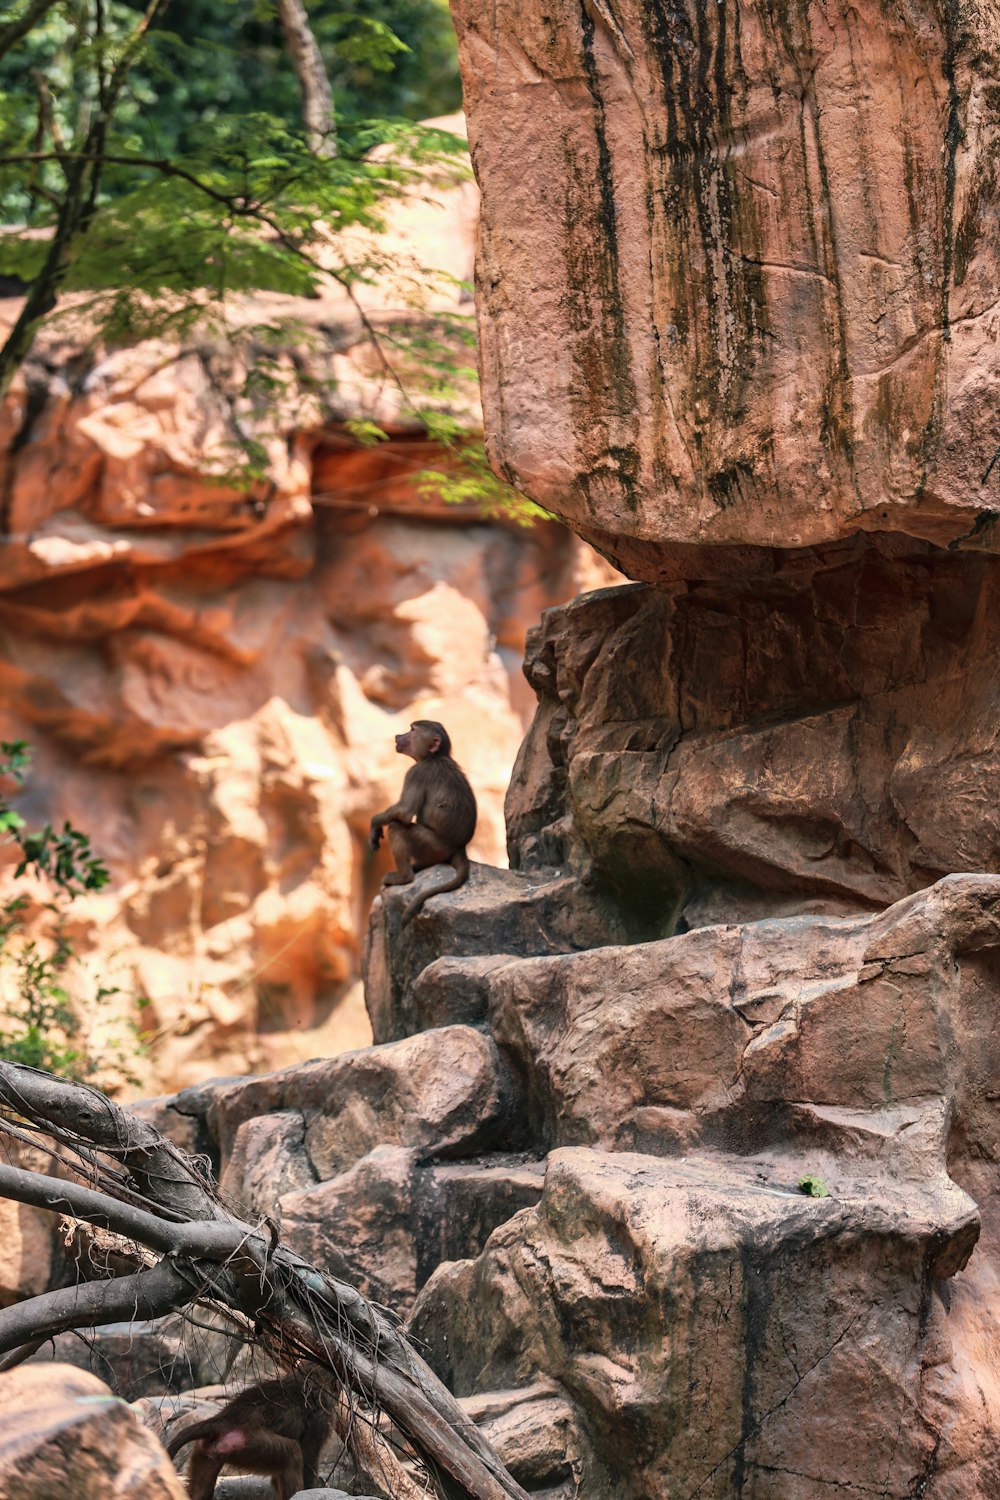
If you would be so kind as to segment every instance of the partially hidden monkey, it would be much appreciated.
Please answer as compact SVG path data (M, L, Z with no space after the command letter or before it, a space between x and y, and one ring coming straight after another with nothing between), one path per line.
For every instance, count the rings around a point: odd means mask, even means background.
M466 776L451 756L451 743L445 728L436 721L415 720L408 732L395 737L396 752L409 756L416 762L406 773L399 801L371 819L370 845L377 851L386 832L396 869L384 877L383 886L412 883L415 872L437 864L451 864L455 875L447 881L417 894L405 907L401 922L405 928L430 896L456 889L469 878L469 862L465 848L474 834L477 816L476 800Z
M321 1380L306 1378L300 1374L279 1377L245 1388L213 1416L185 1428L169 1440L166 1451L172 1459L185 1444L194 1443L188 1474L190 1500L212 1500L219 1472L229 1464L242 1472L269 1477L277 1500L289 1500L299 1489L315 1487L320 1453L334 1423L333 1399Z

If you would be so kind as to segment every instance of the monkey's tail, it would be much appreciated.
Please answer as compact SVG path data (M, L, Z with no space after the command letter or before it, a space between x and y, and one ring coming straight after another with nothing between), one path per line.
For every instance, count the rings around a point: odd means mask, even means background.
M218 1416L203 1420L185 1428L173 1436L166 1445L166 1450L169 1457L173 1458L180 1449L189 1443L202 1437L218 1435Z
M415 895L405 907L401 921L401 927L405 928L420 911L427 900L432 896L457 889L468 880L470 872L470 864L464 847L454 853L448 862L454 869L454 875L446 883L433 885Z

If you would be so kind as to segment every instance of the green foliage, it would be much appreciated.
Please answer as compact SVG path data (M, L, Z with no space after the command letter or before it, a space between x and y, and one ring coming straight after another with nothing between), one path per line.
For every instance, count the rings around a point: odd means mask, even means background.
M454 466L447 470L426 470L419 476L418 487L424 495L442 500L446 503L474 505L484 514L504 518L526 528L538 520L550 518L548 513L519 491L501 481L492 471L482 441L473 439L464 432L444 440ZM426 424L431 435L436 436L435 429L438 425L431 416Z
M400 386L405 414L443 444L450 462L424 479L436 497L528 523L543 512L493 476L483 450L448 413L477 378L467 351L475 336L470 318L425 315L429 292L444 279L427 269L391 266L378 242L387 204L434 181L467 176L464 140L415 125L413 116L450 111L460 104L455 43L445 0L360 0L348 10L319 0L309 2L310 23L332 83L336 107L336 154L313 151L303 125L299 85L278 20L276 0L170 0L56 0L51 0L43 15L5 53L0 21L0 217L0 278L30 287L25 309L0 351L0 396L26 355L39 322L57 313L64 294L85 311L96 341L127 342L203 327L233 296L259 291L313 298L332 276L353 300L359 287L389 270L407 311L393 326L375 329L354 304L387 373ZM243 491L269 478L267 435L256 416L288 393L288 331L254 330L257 344L243 399L255 410L253 423L232 417L233 457L215 477ZM365 231L364 247L346 259L344 230ZM33 861L52 874L43 856L57 838L50 829ZM379 440L372 423L358 426L359 441ZM13 19L26 13L30 0L14 0ZM328 392L313 392L330 408Z
M824 1180L819 1176L812 1174L805 1174L798 1182L799 1191L808 1196L816 1198L826 1198L832 1196Z
M117 987L92 983L84 999L71 997L69 985L81 978L80 964L66 929L67 910L75 894L102 889L109 879L107 868L91 851L89 838L66 821L58 832L48 823L40 831L27 832L25 820L0 795L0 845L17 845L22 856L14 872L15 883L29 873L48 882L54 896L40 908L50 918L47 932L29 937L23 929L30 898L21 890L0 903L0 1054L6 1059L74 1079L105 1078L110 1068L124 1082L135 1082L129 1066L139 1052L134 1025L124 1040L107 1033L95 1047L95 1035L101 1030L109 1002L121 992ZM30 752L24 741L0 742L0 777L18 786L25 782L30 765Z
M337 119L337 154L317 155L307 145L296 78L272 6L241 0L151 0L148 14L122 0L53 0L48 12L0 60L0 218L11 226L0 240L0 275L45 287L37 308L44 317L61 292L95 293L90 311L107 338L137 337L202 313L206 301L256 289L311 296L329 273L348 286L372 273L374 254L357 265L339 264L331 249L336 236L352 226L379 232L385 201L411 189L434 167L453 170L463 143L443 132L422 130L405 113L426 103L387 83L363 103L354 83L346 87L350 107ZM355 79L395 79L412 49L391 27L397 11L405 27L434 19L430 32L455 53L446 11L436 0L375 0L351 13L315 6L313 24ZM380 102L401 111L381 118L371 111Z

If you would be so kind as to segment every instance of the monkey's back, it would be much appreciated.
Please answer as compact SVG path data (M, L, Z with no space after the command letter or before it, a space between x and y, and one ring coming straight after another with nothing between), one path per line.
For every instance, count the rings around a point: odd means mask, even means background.
M463 849L473 836L477 820L477 805L472 788L464 773L451 756L438 755L419 762L410 772L419 776L424 799L419 819L454 850Z
M231 1399L217 1414L187 1427L172 1436L167 1445L167 1452L172 1459L182 1447L201 1438L215 1438L234 1429L251 1429L262 1427L300 1443L315 1422L315 1413L319 1408L318 1395L295 1376L279 1377L246 1388Z

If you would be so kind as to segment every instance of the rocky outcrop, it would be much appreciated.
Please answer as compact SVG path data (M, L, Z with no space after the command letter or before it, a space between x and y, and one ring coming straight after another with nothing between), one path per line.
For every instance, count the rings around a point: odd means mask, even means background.
M161 1445L142 1426L128 1407L94 1376L64 1365L45 1368L26 1367L0 1376L0 1491L7 1500L53 1500L53 1496L86 1495L89 1500L121 1500L142 1495L143 1500L184 1500L186 1492Z
M26 738L35 748L35 775L16 805L32 824L68 819L89 833L114 876L108 892L75 904L70 931L96 982L121 992L90 1019L97 1048L109 1056L125 1016L151 1040L147 1057L131 1063L149 1093L219 1074L254 1071L360 1044L370 1037L357 975L367 910L388 858L367 851L368 818L395 797L402 771L392 737L418 715L444 719L480 799L475 857L503 860L503 796L532 701L520 670L525 633L542 608L612 574L603 562L559 526L505 524L422 493L418 475L451 462L399 408L399 391L383 377L352 306L335 286L315 300L270 297L236 304L227 330L85 354L64 327L44 335L0 415L0 739ZM393 206L382 249L398 256L397 279L426 264L457 279L432 285L414 318L471 316L471 302L457 280L471 276L477 192L470 181L433 188ZM380 327L398 314L398 284L362 288L367 315ZM348 426L358 416L386 422L390 440L366 448ZM479 420L475 387L467 383L448 402L473 428ZM264 454L270 479L247 484L247 458Z
M215 1158L226 1193L252 1215L270 1214L290 1244L403 1312L435 1368L485 1426L522 1485L547 1500L704 1494L810 1500L832 1488L866 1488L873 1473L888 1497L989 1495L1000 1423L991 1395L1000 1336L991 1290L1000 1271L1000 1209L995 1186L1000 1147L993 1081L1000 1066L992 1021L1000 969L1000 876L955 874L876 913L790 916L702 927L664 939L524 956L499 950L510 934L510 884L531 878L511 872L478 891L478 948L494 933L493 955L468 950L474 882L398 933L399 891L375 906L399 1004L397 1042L262 1078L210 1084L149 1107L159 1124ZM419 943L426 923L448 955L419 964Z
M914 555L892 540L859 538L812 554L776 554L767 576L690 581L659 590L637 585L601 591L549 612L530 638L526 670L539 696L540 710L520 753L506 803L513 867L536 872L557 864L585 874L656 936L687 926L801 910L852 911L882 907L946 874L965 870L1000 871L1000 770L997 759L996 708L1000 695L994 620L1000 568L994 556L964 557L928 547Z
M486 425L496 463L519 486L619 559L631 576L655 579L679 562L668 544L726 543L761 547L818 544L863 527L950 542L983 522L991 539L997 491L997 401L1000 256L998 193L1000 38L995 0L894 9L872 4L647 4L640 0L505 4L454 0L473 160L483 196L478 280Z
M574 10L456 0L484 215L479 267L488 432L497 464L643 580L550 611L528 645L528 673L540 703L506 802L512 869L485 870L401 929L402 892L374 903L365 960L376 1048L264 1078L205 1085L147 1106L161 1124L215 1160L233 1197L277 1220L287 1238L397 1308L528 1491L548 1500L816 1500L835 1493L964 1500L997 1492L1000 1413L998 1040L1000 893L996 817L992 431L983 418L996 386L996 8L990 0L934 9L642 5L592 0Z

